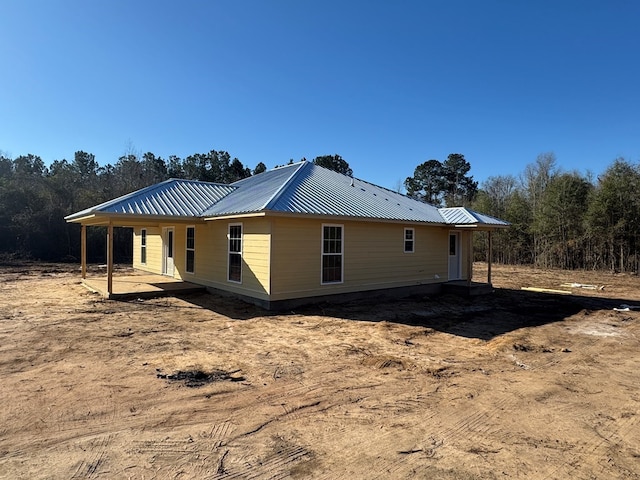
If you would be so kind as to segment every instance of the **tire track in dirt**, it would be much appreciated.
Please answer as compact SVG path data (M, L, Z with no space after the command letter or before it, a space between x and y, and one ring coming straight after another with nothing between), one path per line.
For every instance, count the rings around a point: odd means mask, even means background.
M387 385L381 390L375 391L373 397L362 401L338 404L342 412L332 413L329 421L339 423L333 427L346 432L358 429L369 433L359 437L358 443L343 451L343 455L332 457L334 464L329 470L333 473L313 477L327 480L350 479L354 473L363 467L362 456L372 452L379 452L386 447L386 455L378 455L374 458L366 457L366 469L371 472L369 479L410 478L424 465L427 458L433 456L432 448L434 443L432 439L425 440L417 433L415 443L416 447L403 450L396 442L396 427L400 424L406 423L407 427L411 428L412 419L416 412L420 412L421 421L431 421L437 414L436 410L428 409L427 401L433 399L429 393L407 394L391 393L393 386ZM396 400L380 403L373 403L377 397L388 398L396 398ZM372 418L372 412L376 412L379 418ZM391 419L394 425L388 425ZM358 407L353 408L356 402Z
M501 399L491 405L494 405L488 409L479 409L461 417L458 421L447 427L438 434L443 443L453 443L463 438L469 440L484 440L487 436L501 433L502 428L493 426L491 419L497 413L514 407L516 403L505 399Z
M351 388L345 388L340 376L323 384L313 383L283 381L271 386L269 391L255 397L255 403L241 408L267 408L266 417L262 422L235 432L224 445L227 449L220 460L217 474L207 478L220 479L273 479L290 478L290 469L302 461L313 457L313 453L302 445L288 445L263 458L244 455L238 456L234 452L242 450L248 438L258 434L264 439L265 429L284 422L288 424L299 424L307 417L332 408L337 405L344 406L353 402Z
M103 473L101 471L108 459L108 450L114 436L113 434L107 434L91 439L86 447L81 447L84 452L86 458L80 461L74 471L70 478L73 479L92 479L96 478Z
M160 438L151 438L133 441L131 446L126 450L128 455L144 465L132 466L138 468L153 469L155 475L159 478L177 478L188 472L189 478L205 478L216 470L220 450L227 442L236 427L233 423L225 421L219 423L215 423L198 433L192 435L187 433L190 427L197 425L181 425L184 429L184 434L180 434L181 438L175 438L165 435ZM174 427L166 432L178 436Z
M264 458L255 460L255 462L241 461L234 460L232 455L223 454L219 462L218 471L215 475L206 478L209 480L255 480L262 479L277 480L291 477L291 469L294 465L303 460L312 456L311 452L301 446L292 445L280 449L268 455Z
M379 458L371 465L371 469L380 473L371 476L371 480L382 480L390 478L408 478L431 467L432 459L436 457L440 448L446 445L456 446L460 440L471 440L481 444L486 442L487 438L500 433L502 429L494 427L488 419L505 408L509 408L507 400L503 400L494 404L492 408L477 410L462 416L451 425L437 428L438 418L438 411L434 410L425 415L421 415L421 423L423 428L432 423L433 429L428 435L415 438L415 447L404 450L395 449L385 458ZM393 445L393 440L388 438L395 432L390 429L382 435L377 435L364 444L359 446L360 450L368 451L377 444L386 443ZM420 402L425 396L417 396L414 401L400 401L401 405L411 404L416 405L416 410L425 404ZM392 408L395 403L386 404L384 408Z
M599 478L640 478L640 474L638 470L638 463L629 467L617 464L612 459L613 453L617 453L621 446L629 443L637 445L640 440L640 429L637 416L633 413L616 420L605 415L597 415L598 419L592 427L593 433L590 441L573 450L571 461L564 462L559 466L546 470L540 478L565 478L588 479L594 478L594 472L598 473ZM637 408L637 404L629 404L627 411L634 412ZM631 456L640 459L640 451L635 451Z

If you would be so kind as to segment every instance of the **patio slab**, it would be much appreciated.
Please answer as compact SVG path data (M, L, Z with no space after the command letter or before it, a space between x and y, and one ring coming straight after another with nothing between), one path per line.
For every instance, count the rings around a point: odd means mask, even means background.
M107 292L107 277L94 277L83 279L82 284L90 290L99 294L108 299L121 300L135 298L150 298L160 296L194 293L207 291L205 287L200 285L161 275L147 274L133 274L135 275L114 276L112 282L112 292L109 296Z

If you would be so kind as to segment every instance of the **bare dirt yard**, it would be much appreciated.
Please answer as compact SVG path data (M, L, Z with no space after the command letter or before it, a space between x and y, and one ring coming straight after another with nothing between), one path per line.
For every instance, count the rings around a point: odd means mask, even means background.
M640 311L615 311L614 306L640 304L639 278L624 274L554 271L494 266L495 293L475 299L447 295L390 301L376 298L347 305L318 304L285 314L272 314L234 300L206 294L123 302L107 301L81 287L77 266L24 264L0 266L0 479L62 478L67 479L274 479L297 478L350 479L426 478L431 479L585 479L640 478ZM529 286L571 291L571 295L524 291ZM604 285L604 291L560 285L568 283ZM478 280L486 278L481 263L475 266Z

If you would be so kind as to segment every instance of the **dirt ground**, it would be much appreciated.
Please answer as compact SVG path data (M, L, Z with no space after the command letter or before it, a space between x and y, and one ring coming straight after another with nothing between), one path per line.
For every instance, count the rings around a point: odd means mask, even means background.
M640 312L612 310L622 304L640 304L640 280L635 276L594 272L541 271L529 268L493 266L495 293L477 299L443 296L391 301L376 299L343 305L320 304L286 314L273 314L231 299L206 294L124 302L106 301L81 287L77 266L33 265L0 266L0 479L60 478L69 479L273 479L296 478L349 479L427 478L432 479L587 479L640 478ZM522 291L523 285L571 291L572 295ZM573 282L604 285L604 291L560 286ZM487 278L482 264L476 264L477 279Z

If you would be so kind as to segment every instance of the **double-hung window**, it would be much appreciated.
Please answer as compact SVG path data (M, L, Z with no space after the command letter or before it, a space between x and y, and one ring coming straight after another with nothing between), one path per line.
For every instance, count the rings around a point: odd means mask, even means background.
M140 254L140 263L142 264L146 264L147 260L147 230L145 229L141 229L141 233Z
M322 229L322 267L321 284L339 283L343 282L343 225L323 225Z
M414 228L404 228L404 253L414 253L415 249L415 232Z
M191 273L195 273L195 226L190 226L186 228L186 272Z
M228 280L232 282L241 283L242 279L242 224L230 224L228 228Z

